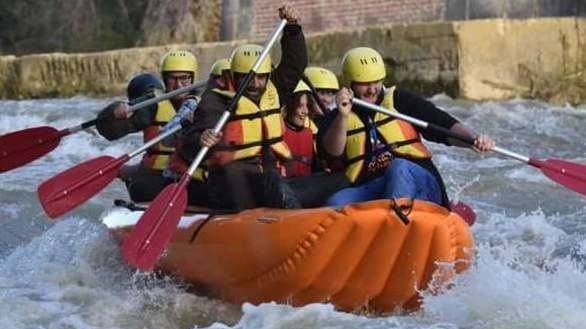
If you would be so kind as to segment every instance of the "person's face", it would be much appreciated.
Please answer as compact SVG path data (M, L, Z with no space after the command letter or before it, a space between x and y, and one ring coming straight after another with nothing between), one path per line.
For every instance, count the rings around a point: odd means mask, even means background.
M309 113L309 109L308 94L303 94L299 97L299 101L297 107L293 109L289 118L290 122L299 127L304 126L307 117Z
M354 97L355 97L371 104L375 104L382 89L383 85L381 80L377 81L369 82L352 82L352 89L354 93Z
M245 91L244 95L252 100L256 102L260 101L260 99L266 88L267 82L268 82L269 74L255 74L249 83ZM246 76L241 74L237 76L237 89L242 84Z
M318 99L325 107L329 109L333 107L334 105L334 92L330 90L317 90Z
M221 89L226 89L227 85L225 80L223 76L221 75L216 75L211 77L214 81L215 85L219 87Z
M164 81L167 92L179 89L187 86L193 84L193 75L188 72L165 72L164 77ZM173 97L173 100L182 100L190 94L188 93L184 93Z

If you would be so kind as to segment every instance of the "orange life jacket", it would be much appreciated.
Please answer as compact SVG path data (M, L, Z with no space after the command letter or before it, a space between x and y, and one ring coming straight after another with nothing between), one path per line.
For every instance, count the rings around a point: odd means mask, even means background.
M169 100L165 100L157 103L157 109L154 121L148 127L143 130L143 141L146 142L156 137L159 133L162 127L173 118L176 112L173 106ZM146 151L141 162L143 166L156 170L163 170L166 166L170 157L174 151L174 147L168 147L161 144L163 143L157 143Z
M269 80L265 91L261 97L259 106L243 95L239 100L237 106L224 128L222 138L218 144L214 147L214 151L208 160L208 164L223 166L233 161L257 157L261 155L263 146L267 146L282 160L287 160L291 158L291 152L283 140L284 123L280 113L280 104L277 89ZM225 91L218 89L211 90L226 97L234 97L235 93L231 91Z

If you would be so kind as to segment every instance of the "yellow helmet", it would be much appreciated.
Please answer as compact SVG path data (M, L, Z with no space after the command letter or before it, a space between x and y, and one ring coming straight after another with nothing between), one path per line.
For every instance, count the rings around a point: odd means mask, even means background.
M161 64L161 72L163 73L173 71L189 72L196 76L198 69L198 65L197 60L193 53L183 50L171 50L162 57Z
M339 85L338 80L335 74L329 70L321 67L312 66L306 68L304 73L316 89L339 90Z
M307 92L311 92L311 90L310 88L304 81L300 80L295 88L293 93Z
M262 46L251 44L246 44L238 47L234 50L231 56L230 61L230 68L233 73L240 73L244 74L249 73L257 59L259 58L261 53L263 50ZM271 59L269 54L264 60L256 72L256 73L261 74L270 73L272 69L271 64Z
M343 73L344 77L347 82L369 82L381 80L386 77L386 71L385 64L380 54L374 49L366 47L359 47L350 50L345 54L342 61Z
M222 75L222 72L226 70L230 70L230 60L227 58L223 58L216 61L215 61L210 70L210 75L213 76L217 76Z

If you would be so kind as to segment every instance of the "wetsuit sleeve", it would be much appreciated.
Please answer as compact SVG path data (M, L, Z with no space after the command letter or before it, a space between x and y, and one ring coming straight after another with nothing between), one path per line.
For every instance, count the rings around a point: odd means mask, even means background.
M338 165L335 163L344 159L344 155L338 156L334 156L328 153L323 146L323 139L326 133L330 128L336 117L338 113L338 109L336 108L328 113L319 120L319 127L318 132L316 138L316 142L317 154L323 162L324 161L330 165Z
M114 109L122 102L114 102L110 104L99 113L97 117L100 119L96 124L96 128L98 133L110 141L116 140L125 136L128 134L136 132L141 130L136 128L130 119L116 119L114 116Z
M435 106L434 104L419 96L410 92L398 89L395 89L393 97L394 105L396 110L406 115L449 129L455 124L459 122L458 120L446 112ZM435 131L414 126L426 140L451 145L448 141L446 135Z
M155 121L157 109L157 104L144 108L136 110L133 115L130 119L131 123L136 131L140 131L143 130L152 124L153 121Z
M302 77L304 71L308 64L307 50L304 35L301 26L296 24L289 24L285 27L281 43L281 60L279 64L271 74L271 78L279 93L281 104L287 104L292 96L294 90L297 84Z

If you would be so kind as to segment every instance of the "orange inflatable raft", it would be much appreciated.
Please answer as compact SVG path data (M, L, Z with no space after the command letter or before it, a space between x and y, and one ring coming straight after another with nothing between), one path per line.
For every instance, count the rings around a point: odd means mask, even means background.
M295 305L317 302L328 302L345 311L357 311L365 308L375 312L385 312L416 309L419 305L418 290L426 289L431 280L440 284L471 265L473 241L469 227L460 216L434 204L423 201L400 199L395 202L391 200L380 200L350 205L340 209L324 208L297 210L271 209L264 208L249 210L233 215L185 215L181 220L175 235L165 254L160 259L156 268L166 273L177 275L210 293L214 297L235 303L257 303L273 301ZM102 216L103 222L122 237L130 231L143 212L116 207Z

